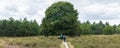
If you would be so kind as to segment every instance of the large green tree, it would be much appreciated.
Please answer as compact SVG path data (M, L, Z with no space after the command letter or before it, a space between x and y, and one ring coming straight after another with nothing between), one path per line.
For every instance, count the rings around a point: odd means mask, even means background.
M57 2L53 4L49 7L47 9L45 12L45 17L42 21L42 26L41 24L42 29L41 27L42 34L47 35L45 36L52 35L59 35L60 33L64 33L63 34L72 36L77 35L76 32L78 33L79 32L78 29L79 25L78 27L79 23L78 25L79 22L77 21L78 17L77 18L78 14L77 10L75 10L73 5L72 4L68 2L60 1L61 2Z

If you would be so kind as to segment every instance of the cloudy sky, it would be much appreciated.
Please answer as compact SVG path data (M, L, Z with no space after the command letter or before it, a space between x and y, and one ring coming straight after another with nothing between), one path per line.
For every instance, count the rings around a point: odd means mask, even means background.
M74 5L75 9L77 9L79 13L79 16L78 16L80 21L83 22L87 20L91 21L89 22L95 22L93 21L98 22L101 21L99 20L103 21L104 24L107 20L111 25L116 24L118 24L116 25L120 24L120 1L118 0L63 0L64 1L66 1L72 3ZM44 13L47 8L52 4L55 2L61 1L63 1L61 0L0 0L0 19L7 19L11 17L15 18L13 19L27 18L29 20L35 20L33 19L37 20L37 21L40 25L42 20L45 16L45 14Z

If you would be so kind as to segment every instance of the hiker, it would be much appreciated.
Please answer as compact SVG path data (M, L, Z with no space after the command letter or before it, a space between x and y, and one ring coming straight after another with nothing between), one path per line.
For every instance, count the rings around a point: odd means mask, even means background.
M60 36L61 37L57 38L62 40L63 39L63 35L61 33Z
M63 37L64 42L66 42L66 36L64 34Z
M59 35L61 36L57 39L60 39L64 41L65 43L66 41L66 36L62 34Z

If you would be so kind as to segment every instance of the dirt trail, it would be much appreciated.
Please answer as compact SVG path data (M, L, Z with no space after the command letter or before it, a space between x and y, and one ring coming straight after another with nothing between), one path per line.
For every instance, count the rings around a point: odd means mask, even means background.
M68 43L66 42L64 42L65 48L69 48Z
M62 42L61 47L59 48L74 48L74 46L70 44L72 43L68 42Z

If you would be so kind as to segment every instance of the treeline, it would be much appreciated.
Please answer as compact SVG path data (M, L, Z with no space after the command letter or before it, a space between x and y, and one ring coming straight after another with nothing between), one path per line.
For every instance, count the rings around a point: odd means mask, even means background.
M92 24L88 21L87 21L83 23L80 23L79 27L80 25L80 34L85 35L92 34L96 35L103 34L107 35L118 34L120 33L120 25L116 26L118 25L114 25L112 26L108 24L110 23L106 22L104 25L102 21L99 21L99 23L93 22Z
M25 17L22 21L21 19L19 20L14 20L11 16L11 18L8 19L10 20L0 20L0 36L30 36L39 35L40 34L39 31L39 26L36 21L37 20L31 21L27 21L27 20Z
M37 20L29 21L25 18L23 20L19 19L21 20L14 20L13 18L9 18L9 20L0 20L0 36L32 36L39 35L43 35L47 36L45 35L49 36L54 35L58 35L62 32L54 30L57 32L53 32L51 31L46 33L46 32L39 31L42 29L41 25L37 25L39 24L35 21ZM112 26L108 24L110 23L106 22L104 25L102 21L98 21L100 22L98 23L95 22L91 24L89 21L88 21L81 23L80 21L77 29L76 27L77 30L78 28L77 32L68 32L70 31L66 32L64 31L63 30L64 34L71 36L72 34L72 36L81 35L99 35L103 34L107 35L118 34L120 33L120 25L114 25ZM60 28L56 26L57 27L55 28L59 28L60 31ZM46 31L48 30L46 29L45 29ZM68 25L63 25L66 26Z

